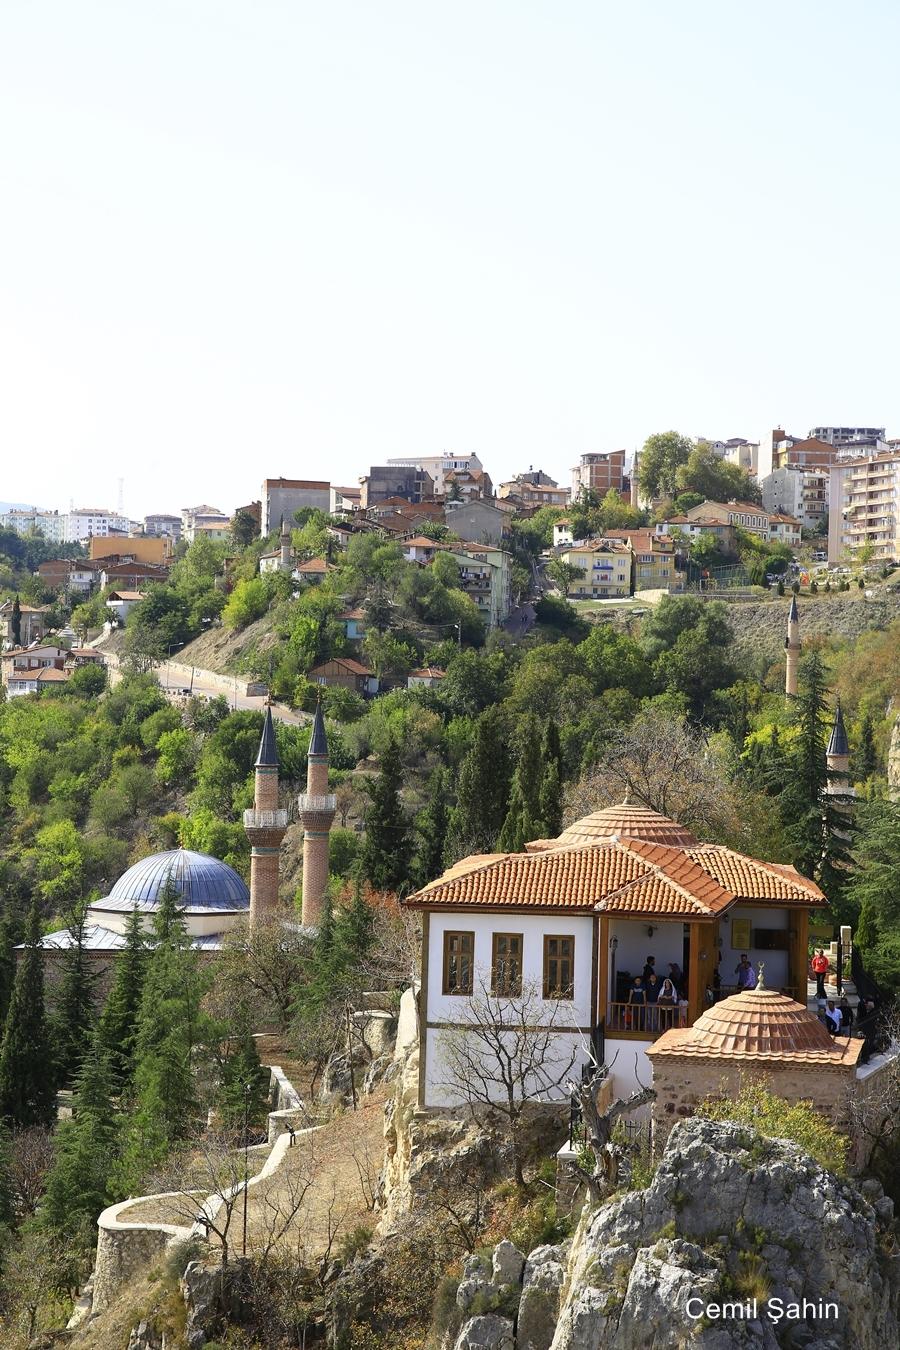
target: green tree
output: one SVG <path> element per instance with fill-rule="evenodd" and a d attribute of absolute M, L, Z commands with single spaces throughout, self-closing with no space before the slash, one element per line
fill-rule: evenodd
<path fill-rule="evenodd" d="M 20 925 L 9 897 L 0 914 L 0 1037 L 5 1022 L 12 994 L 16 971 L 16 959 L 15 948 L 20 939 Z"/>
<path fill-rule="evenodd" d="M 256 1044 L 248 1023 L 245 1022 L 229 1044 L 227 1054 L 222 1065 L 217 1101 L 224 1125 L 229 1130 L 243 1130 L 245 1121 L 249 1131 L 259 1126 L 264 1119 L 268 1106 L 269 1073 L 262 1066 Z"/>
<path fill-rule="evenodd" d="M 40 919 L 36 904 L 30 911 L 23 956 L 17 969 L 0 1052 L 0 1118 L 23 1128 L 35 1125 L 49 1126 L 54 1122 L 56 1111 L 54 1063 L 45 1015 L 43 957 Z"/>
<path fill-rule="evenodd" d="M 411 836 L 408 817 L 401 801 L 403 766 L 398 746 L 392 739 L 382 755 L 378 776 L 364 785 L 370 801 L 365 813 L 365 832 L 361 862 L 363 873 L 374 888 L 397 891 L 408 886 L 411 860 Z"/>
<path fill-rule="evenodd" d="M 565 600 L 568 596 L 572 586 L 576 581 L 583 579 L 585 574 L 584 569 L 573 564 L 568 563 L 559 557 L 553 559 L 547 566 L 547 573 Z"/>
<path fill-rule="evenodd" d="M 86 905 L 80 902 L 71 913 L 67 926 L 69 944 L 62 957 L 62 971 L 56 995 L 51 1027 L 57 1070 L 57 1083 L 69 1084 L 78 1073 L 90 1045 L 95 1019 L 94 993 L 96 974 L 91 968 L 85 945 Z"/>
<path fill-rule="evenodd" d="M 232 547 L 241 550 L 245 549 L 259 536 L 259 527 L 255 518 L 248 510 L 238 509 L 231 519 L 229 528 Z"/>
<path fill-rule="evenodd" d="M 528 714 L 520 722 L 518 740 L 518 756 L 512 778 L 508 809 L 499 835 L 497 847 L 503 852 L 520 852 L 526 841 L 544 836 L 544 828 L 540 818 L 540 796 L 544 770 L 540 721 L 535 714 Z"/>
<path fill-rule="evenodd" d="M 638 481 L 642 497 L 650 499 L 662 496 L 671 497 L 675 495 L 677 470 L 688 461 L 694 446 L 690 439 L 674 431 L 654 434 L 647 438 L 640 453 Z"/>
<path fill-rule="evenodd" d="M 558 725 L 551 718 L 545 725 L 542 741 L 541 754 L 543 770 L 538 803 L 540 817 L 547 838 L 557 838 L 562 831 L 562 780 L 563 768 L 560 735 Z"/>
<path fill-rule="evenodd" d="M 456 802 L 451 811 L 448 829 L 448 857 L 452 860 L 473 852 L 486 853 L 494 849 L 507 812 L 512 767 L 510 757 L 507 719 L 499 707 L 488 708 L 479 718 L 472 743 L 461 764 L 457 783 Z"/>
<path fill-rule="evenodd" d="M 449 792 L 449 776 L 446 769 L 439 765 L 430 775 L 427 786 L 427 801 L 425 807 L 418 813 L 415 823 L 417 842 L 414 868 L 417 886 L 421 887 L 439 875 L 443 866 L 449 816 L 448 802 Z"/>
<path fill-rule="evenodd" d="M 847 886 L 847 899 L 859 916 L 856 938 L 863 953 L 867 972 L 881 985 L 895 994 L 900 993 L 900 802 L 882 799 L 867 803 L 859 810 L 859 830 L 855 843 L 855 867 Z"/>
<path fill-rule="evenodd" d="M 77 1080 L 73 1100 L 72 1119 L 60 1124 L 55 1160 L 48 1176 L 46 1191 L 41 1209 L 41 1221 L 55 1231 L 87 1246 L 92 1242 L 97 1215 L 113 1201 L 112 1177 L 118 1146 L 117 1120 L 113 1102 L 115 1086 L 108 1062 L 100 1046 L 95 1044 L 86 1058 Z"/>
<path fill-rule="evenodd" d="M 865 781 L 875 773 L 879 766 L 879 758 L 875 740 L 875 731 L 873 718 L 867 710 L 861 720 L 856 750 L 854 757 L 854 773 L 860 781 Z"/>
<path fill-rule="evenodd" d="M 136 906 L 127 917 L 125 933 L 125 946 L 116 961 L 114 978 L 97 1026 L 96 1039 L 109 1064 L 117 1092 L 122 1092 L 131 1080 L 138 1018 L 141 1005 L 148 955 L 142 915 Z"/>
<path fill-rule="evenodd" d="M 675 486 L 679 492 L 692 492 L 700 494 L 707 500 L 725 502 L 733 500 L 761 503 L 761 491 L 754 478 L 737 465 L 719 457 L 708 443 L 701 442 L 693 447 L 685 463 L 678 467 L 675 474 Z"/>
<path fill-rule="evenodd" d="M 21 632 L 21 607 L 18 592 L 14 597 L 11 618 L 11 634 L 13 643 L 15 647 L 20 647 L 22 639 Z"/>

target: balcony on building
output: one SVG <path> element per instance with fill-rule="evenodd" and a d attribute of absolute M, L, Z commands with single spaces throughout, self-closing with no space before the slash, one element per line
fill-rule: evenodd
<path fill-rule="evenodd" d="M 291 813 L 288 809 L 260 810 L 250 808 L 243 811 L 243 823 L 245 829 L 286 829 L 290 823 Z"/>
<path fill-rule="evenodd" d="M 300 794 L 298 799 L 300 812 L 306 814 L 335 812 L 336 808 L 336 794 Z"/>

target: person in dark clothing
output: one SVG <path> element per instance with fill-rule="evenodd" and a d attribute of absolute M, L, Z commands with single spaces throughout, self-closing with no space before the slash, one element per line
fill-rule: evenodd
<path fill-rule="evenodd" d="M 648 956 L 641 976 L 642 981 L 646 982 L 650 976 L 656 974 L 655 967 L 655 957 L 651 956 Z"/>
<path fill-rule="evenodd" d="M 641 978 L 636 977 L 632 987 L 629 992 L 629 1000 L 628 1021 L 632 1030 L 643 1030 L 646 1011 L 646 992 Z"/>
<path fill-rule="evenodd" d="M 839 1005 L 839 1010 L 841 1014 L 841 1033 L 851 1037 L 854 1017 L 853 1010 L 846 996 L 844 996 Z"/>

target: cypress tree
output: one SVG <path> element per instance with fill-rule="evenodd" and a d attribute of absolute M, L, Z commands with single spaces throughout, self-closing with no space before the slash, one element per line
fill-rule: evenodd
<path fill-rule="evenodd" d="M 56 1232 L 74 1237 L 90 1235 L 97 1216 L 114 1198 L 112 1178 L 117 1150 L 117 1122 L 113 1102 L 115 1085 L 108 1061 L 96 1039 L 84 1059 L 75 1084 L 72 1119 L 61 1123 L 58 1134 L 56 1156 L 48 1178 L 41 1214 L 42 1220 Z"/>
<path fill-rule="evenodd" d="M 16 961 L 15 948 L 20 938 L 20 925 L 8 900 L 0 916 L 0 1040 L 2 1040 L 2 1033 L 11 999 L 16 970 Z"/>
<path fill-rule="evenodd" d="M 879 762 L 875 740 L 874 723 L 870 713 L 866 712 L 863 717 L 860 726 L 857 751 L 854 757 L 854 770 L 859 780 L 864 781 L 876 772 Z"/>
<path fill-rule="evenodd" d="M 449 816 L 447 800 L 449 787 L 447 770 L 439 765 L 431 774 L 427 785 L 428 802 L 416 818 L 415 829 L 418 840 L 415 863 L 416 884 L 421 887 L 437 877 L 442 870 Z"/>
<path fill-rule="evenodd" d="M 889 800 L 875 800 L 860 807 L 860 829 L 857 837 L 856 866 L 849 879 L 847 890 L 848 901 L 859 917 L 855 938 L 864 952 L 867 973 L 893 994 L 900 992 L 900 803 Z"/>
<path fill-rule="evenodd" d="M 365 833 L 362 851 L 362 864 L 366 877 L 375 889 L 399 891 L 408 885 L 411 861 L 411 833 L 400 795 L 403 776 L 402 764 L 398 746 L 392 739 L 382 755 L 379 774 L 375 780 L 365 785 L 369 800 L 365 815 Z"/>
<path fill-rule="evenodd" d="M 795 703 L 795 721 L 799 734 L 787 759 L 785 784 L 780 796 L 780 805 L 785 827 L 792 845 L 795 864 L 804 875 L 813 876 L 818 868 L 823 849 L 823 796 L 828 780 L 826 753 L 826 728 L 825 673 L 818 653 L 813 653 L 804 664 L 802 684 Z"/>
<path fill-rule="evenodd" d="M 556 838 L 562 831 L 562 779 L 563 775 L 562 754 L 558 725 L 551 718 L 545 725 L 542 747 L 542 755 L 544 763 L 544 773 L 540 788 L 539 807 L 541 821 L 547 838 Z"/>
<path fill-rule="evenodd" d="M 231 1130 L 243 1129 L 245 1117 L 249 1127 L 258 1126 L 267 1111 L 269 1074 L 262 1066 L 254 1037 L 246 1023 L 238 1033 L 230 1053 L 223 1064 L 218 1096 L 218 1106 L 224 1125 Z"/>
<path fill-rule="evenodd" d="M 17 592 L 14 597 L 11 618 L 12 640 L 15 647 L 21 647 L 21 607 L 18 594 Z"/>
<path fill-rule="evenodd" d="M 2 1267 L 2 1255 L 6 1240 L 13 1227 L 15 1219 L 15 1202 L 12 1172 L 11 1142 L 8 1130 L 0 1122 L 0 1267 Z"/>
<path fill-rule="evenodd" d="M 114 979 L 98 1024 L 97 1035 L 100 1046 L 107 1057 L 116 1088 L 120 1092 L 126 1088 L 132 1077 L 135 1040 L 148 956 L 141 915 L 136 906 L 129 916 L 126 926 L 126 945 L 117 959 Z"/>
<path fill-rule="evenodd" d="M 505 716 L 497 706 L 485 710 L 478 719 L 472 745 L 461 763 L 457 784 L 456 803 L 450 814 L 447 854 L 450 861 L 472 852 L 489 852 L 494 849 L 506 816 L 510 792 L 511 765 Z"/>
<path fill-rule="evenodd" d="M 0 1053 L 0 1118 L 21 1127 L 36 1125 L 50 1126 L 55 1121 L 56 1109 L 53 1057 L 45 1018 L 43 957 L 40 919 L 36 904 L 30 912 L 24 953 L 16 972 Z"/>
<path fill-rule="evenodd" d="M 51 1025 L 57 1069 L 57 1084 L 65 1084 L 72 1082 L 79 1070 L 90 1045 L 95 1017 L 94 996 L 95 974 L 90 968 L 84 942 L 85 906 L 81 903 L 72 913 L 68 926 L 70 945 L 65 951 L 61 978 L 59 983 Z"/>
<path fill-rule="evenodd" d="M 512 779 L 508 808 L 499 834 L 497 847 L 504 852 L 521 852 L 526 840 L 535 838 L 543 833 L 540 817 L 540 793 L 543 774 L 542 741 L 538 719 L 533 713 L 523 718 L 519 729 L 517 762 Z"/>

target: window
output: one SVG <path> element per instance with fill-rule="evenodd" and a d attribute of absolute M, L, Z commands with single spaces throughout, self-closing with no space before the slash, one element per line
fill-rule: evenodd
<path fill-rule="evenodd" d="M 491 992 L 497 996 L 516 997 L 520 995 L 522 990 L 522 947 L 523 939 L 522 934 L 494 933 L 492 939 Z"/>
<path fill-rule="evenodd" d="M 471 995 L 473 991 L 474 944 L 474 932 L 445 932 L 444 940 L 443 993 L 449 995 Z"/>
<path fill-rule="evenodd" d="M 574 971 L 574 936 L 544 936 L 543 993 L 544 998 L 569 999 L 573 998 Z"/>

